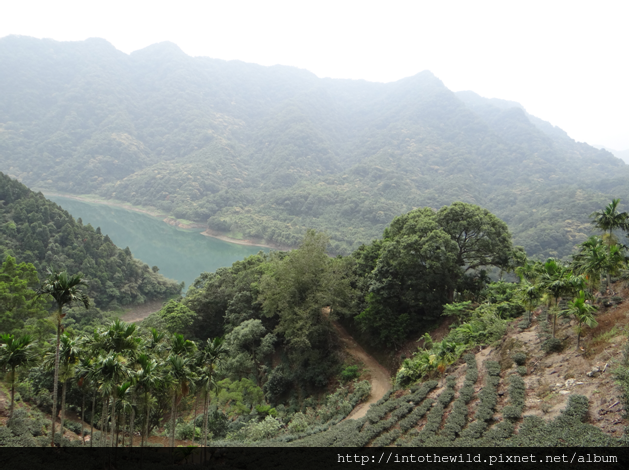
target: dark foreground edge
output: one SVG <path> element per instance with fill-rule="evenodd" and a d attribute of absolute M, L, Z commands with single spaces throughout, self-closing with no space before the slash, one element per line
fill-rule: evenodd
<path fill-rule="evenodd" d="M 400 469 L 504 469 L 557 469 L 578 468 L 616 470 L 629 468 L 629 447 L 612 448 L 363 448 L 359 449 L 345 448 L 206 448 L 165 448 L 101 449 L 65 448 L 61 449 L 31 448 L 0 448 L 0 468 L 10 470 L 63 469 L 98 470 L 104 469 L 127 470 L 148 470 L 198 468 L 223 470 L 238 469 L 248 470 L 263 469 L 368 469 L 373 470 Z"/>

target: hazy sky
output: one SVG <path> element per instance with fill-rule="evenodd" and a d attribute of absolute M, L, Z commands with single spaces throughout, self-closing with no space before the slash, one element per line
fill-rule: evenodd
<path fill-rule="evenodd" d="M 83 0 L 5 1 L 0 10 L 0 37 L 15 34 L 66 41 L 101 36 L 126 53 L 166 40 L 176 43 L 189 55 L 251 62 L 265 65 L 284 64 L 306 69 L 321 77 L 346 78 L 385 82 L 394 81 L 429 69 L 453 91 L 472 90 L 483 96 L 518 101 L 531 113 L 564 129 L 574 139 L 619 150 L 629 148 L 629 66 L 627 62 L 629 1 L 479 1 L 394 1 L 293 0 L 289 1 L 237 1 Z"/>

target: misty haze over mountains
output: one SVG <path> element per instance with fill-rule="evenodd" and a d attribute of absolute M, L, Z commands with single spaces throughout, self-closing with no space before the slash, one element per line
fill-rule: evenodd
<path fill-rule="evenodd" d="M 207 224 L 213 231 L 290 246 L 298 244 L 308 227 L 329 233 L 333 252 L 346 253 L 377 237 L 394 217 L 422 205 L 437 208 L 458 200 L 484 206 L 507 222 L 516 240 L 532 257 L 565 256 L 592 231 L 587 215 L 616 197 L 629 201 L 629 167 L 611 153 L 571 139 L 564 131 L 529 113 L 516 102 L 484 98 L 471 91 L 452 93 L 428 70 L 390 84 L 319 78 L 307 71 L 283 66 L 266 67 L 239 62 L 187 56 L 173 43 L 160 43 L 126 55 L 101 38 L 68 43 L 13 36 L 0 39 L 0 170 L 34 188 L 76 194 L 92 194 L 158 208 L 178 218 Z"/>

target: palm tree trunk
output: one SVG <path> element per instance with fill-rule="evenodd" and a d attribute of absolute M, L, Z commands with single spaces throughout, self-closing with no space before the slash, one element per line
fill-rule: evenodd
<path fill-rule="evenodd" d="M 129 429 L 130 427 L 130 445 L 131 449 L 133 447 L 134 431 L 135 411 L 135 407 L 133 407 L 132 406 Z"/>
<path fill-rule="evenodd" d="M 116 401 L 116 397 L 114 394 L 112 402 L 111 423 L 111 447 L 114 447 L 114 442 L 115 432 L 116 422 L 115 418 L 116 416 L 115 409 Z"/>
<path fill-rule="evenodd" d="M 96 393 L 96 389 L 94 389 L 92 402 L 91 419 L 90 443 L 90 447 L 93 447 L 94 433 L 94 415 L 95 411 Z"/>
<path fill-rule="evenodd" d="M 81 433 L 82 443 L 83 447 L 85 445 L 84 426 L 84 421 L 85 401 L 85 393 L 84 391 L 82 398 L 81 417 Z"/>
<path fill-rule="evenodd" d="M 203 445 L 207 447 L 207 438 L 208 416 L 208 404 L 209 390 L 206 390 L 206 395 L 204 399 L 204 407 L 203 428 Z"/>
<path fill-rule="evenodd" d="M 124 436 L 125 416 L 124 411 L 121 411 L 119 417 L 117 421 L 116 444 L 115 448 L 119 446 L 118 445 L 120 435 L 121 427 L 122 429 L 122 445 L 124 448 Z"/>
<path fill-rule="evenodd" d="M 611 286 L 611 277 L 609 271 L 607 271 L 606 273 L 607 287 L 608 292 L 609 290 L 610 295 L 613 294 Z"/>
<path fill-rule="evenodd" d="M 171 426 L 170 447 L 174 447 L 175 435 L 175 428 L 176 418 L 175 416 L 176 404 L 177 392 L 173 393 L 173 397 L 171 413 Z"/>
<path fill-rule="evenodd" d="M 9 419 L 12 419 L 14 409 L 14 405 L 15 385 L 15 367 L 12 367 L 11 372 L 11 397 L 10 414 Z"/>
<path fill-rule="evenodd" d="M 207 448 L 208 426 L 209 411 L 210 397 L 210 388 L 206 392 L 205 406 L 204 429 L 204 439 L 203 460 L 205 464 L 207 457 Z M 211 375 L 210 377 L 210 385 L 211 383 Z"/>
<path fill-rule="evenodd" d="M 59 308 L 57 326 L 56 346 L 55 359 L 55 364 L 53 384 L 52 411 L 52 422 L 51 443 L 51 447 L 54 447 L 55 427 L 56 423 L 57 407 L 58 382 L 59 370 L 60 343 L 61 325 L 61 318 L 62 310 L 60 306 Z"/>
<path fill-rule="evenodd" d="M 198 394 L 195 398 L 194 416 L 193 421 L 193 435 L 192 444 L 194 445 L 196 434 L 196 423 L 197 411 L 199 398 Z"/>
<path fill-rule="evenodd" d="M 101 446 L 104 446 L 106 442 L 106 430 L 105 426 L 109 397 L 105 401 L 105 397 L 103 397 L 102 410 L 101 421 L 101 425 L 100 436 Z"/>
<path fill-rule="evenodd" d="M 62 398 L 61 413 L 60 422 L 61 420 L 60 431 L 61 436 L 62 438 L 64 433 L 63 428 L 65 416 L 65 404 L 66 394 L 67 384 L 67 380 L 63 382 L 62 391 Z M 61 444 L 62 446 L 62 442 L 61 440 Z"/>
<path fill-rule="evenodd" d="M 149 418 L 150 410 L 149 403 L 148 392 L 146 392 L 145 397 L 146 406 L 145 427 L 143 446 L 148 445 L 148 441 L 149 437 L 148 433 L 149 425 Z"/>

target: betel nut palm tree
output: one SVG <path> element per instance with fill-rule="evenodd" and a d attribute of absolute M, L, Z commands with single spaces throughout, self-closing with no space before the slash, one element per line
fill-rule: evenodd
<path fill-rule="evenodd" d="M 197 377 L 191 367 L 193 362 L 190 357 L 186 356 L 171 354 L 167 359 L 169 379 L 172 396 L 171 419 L 170 439 L 169 446 L 175 447 L 175 431 L 177 416 L 177 405 L 180 398 L 187 396 L 189 389 L 189 382 Z"/>
<path fill-rule="evenodd" d="M 78 287 L 86 284 L 80 274 L 70 276 L 66 271 L 50 273 L 37 292 L 38 295 L 48 295 L 52 296 L 56 305 L 57 309 L 54 315 L 54 319 L 57 327 L 54 375 L 53 385 L 51 446 L 54 446 L 55 425 L 57 410 L 58 379 L 59 377 L 59 360 L 60 338 L 62 330 L 61 322 L 65 314 L 63 314 L 63 307 L 78 302 L 82 303 L 87 310 L 91 304 L 88 296 L 78 290 Z"/>
<path fill-rule="evenodd" d="M 10 406 L 9 419 L 13 417 L 14 406 L 15 388 L 16 369 L 28 365 L 34 358 L 34 349 L 35 343 L 30 335 L 26 335 L 16 338 L 11 334 L 2 334 L 0 337 L 0 367 L 9 369 L 11 384 L 11 402 Z"/>
<path fill-rule="evenodd" d="M 611 290 L 611 276 L 614 266 L 620 263 L 618 260 L 618 255 L 621 250 L 617 249 L 613 253 L 613 249 L 617 244 L 617 238 L 612 234 L 615 229 L 629 230 L 629 212 L 618 212 L 618 205 L 621 199 L 612 199 L 612 202 L 606 206 L 603 210 L 597 211 L 591 214 L 592 224 L 604 232 L 603 238 L 608 248 L 608 252 L 610 260 L 608 261 L 613 267 L 606 270 L 607 288 Z"/>
<path fill-rule="evenodd" d="M 112 399 L 112 406 L 111 423 L 111 430 L 115 429 L 115 420 L 116 398 L 115 389 L 129 374 L 126 365 L 127 360 L 120 354 L 112 351 L 102 354 L 96 359 L 95 367 L 91 370 L 90 378 L 100 384 L 99 389 L 102 399 L 103 406 L 101 416 L 101 445 L 106 445 L 107 439 L 107 429 L 106 429 L 110 399 Z M 113 447 L 113 439 L 111 444 Z"/>
<path fill-rule="evenodd" d="M 613 230 L 617 229 L 621 229 L 625 230 L 629 229 L 629 214 L 626 212 L 618 212 L 618 205 L 621 199 L 613 199 L 611 203 L 606 206 L 603 210 L 596 211 L 589 216 L 593 219 L 591 223 L 604 232 L 608 232 L 605 237 L 609 247 L 613 244 Z"/>
<path fill-rule="evenodd" d="M 58 378 L 62 383 L 62 397 L 60 418 L 61 426 L 61 432 L 63 435 L 63 424 L 65 420 L 66 402 L 66 394 L 68 381 L 75 376 L 76 363 L 78 363 L 81 351 L 79 340 L 67 332 L 63 332 L 60 338 L 59 350 L 58 354 L 59 358 L 58 364 L 59 368 Z M 44 364 L 50 369 L 54 366 L 56 353 L 51 351 L 51 354 L 47 354 L 44 360 Z"/>
<path fill-rule="evenodd" d="M 596 311 L 596 307 L 587 302 L 585 293 L 582 289 L 574 299 L 574 300 L 568 303 L 568 309 L 563 313 L 565 314 L 574 316 L 577 322 L 577 341 L 576 350 L 579 351 L 579 350 L 583 324 L 591 328 L 596 327 L 598 324 L 594 316 L 594 312 Z"/>
<path fill-rule="evenodd" d="M 163 380 L 162 374 L 157 361 L 147 354 L 140 354 L 137 359 L 139 367 L 134 377 L 135 386 L 138 390 L 138 392 L 144 394 L 144 423 L 141 444 L 143 446 L 148 443 L 148 435 L 150 411 L 150 404 L 149 395 L 160 386 Z"/>
<path fill-rule="evenodd" d="M 559 300 L 562 296 L 567 295 L 582 289 L 585 283 L 585 278 L 581 275 L 575 276 L 572 272 L 569 267 L 557 262 L 554 258 L 549 258 L 542 267 L 540 278 L 542 288 L 549 293 L 552 298 L 555 302 L 555 310 L 558 309 Z M 553 320 L 552 337 L 555 338 L 556 328 L 557 312 L 555 311 L 553 315 Z"/>
<path fill-rule="evenodd" d="M 227 352 L 223 336 L 215 338 L 208 338 L 206 343 L 200 351 L 200 360 L 202 364 L 202 377 L 203 383 L 202 387 L 205 393 L 203 424 L 204 447 L 207 447 L 208 418 L 210 399 L 210 390 L 212 386 L 213 380 L 212 376 L 215 365 Z"/>
<path fill-rule="evenodd" d="M 197 377 L 193 369 L 193 356 L 196 352 L 196 346 L 194 342 L 187 340 L 180 334 L 175 333 L 171 340 L 171 354 L 167 357 L 168 370 L 168 374 L 173 397 L 171 413 L 170 446 L 174 448 L 175 432 L 178 398 L 187 396 L 189 389 L 189 382 Z"/>

